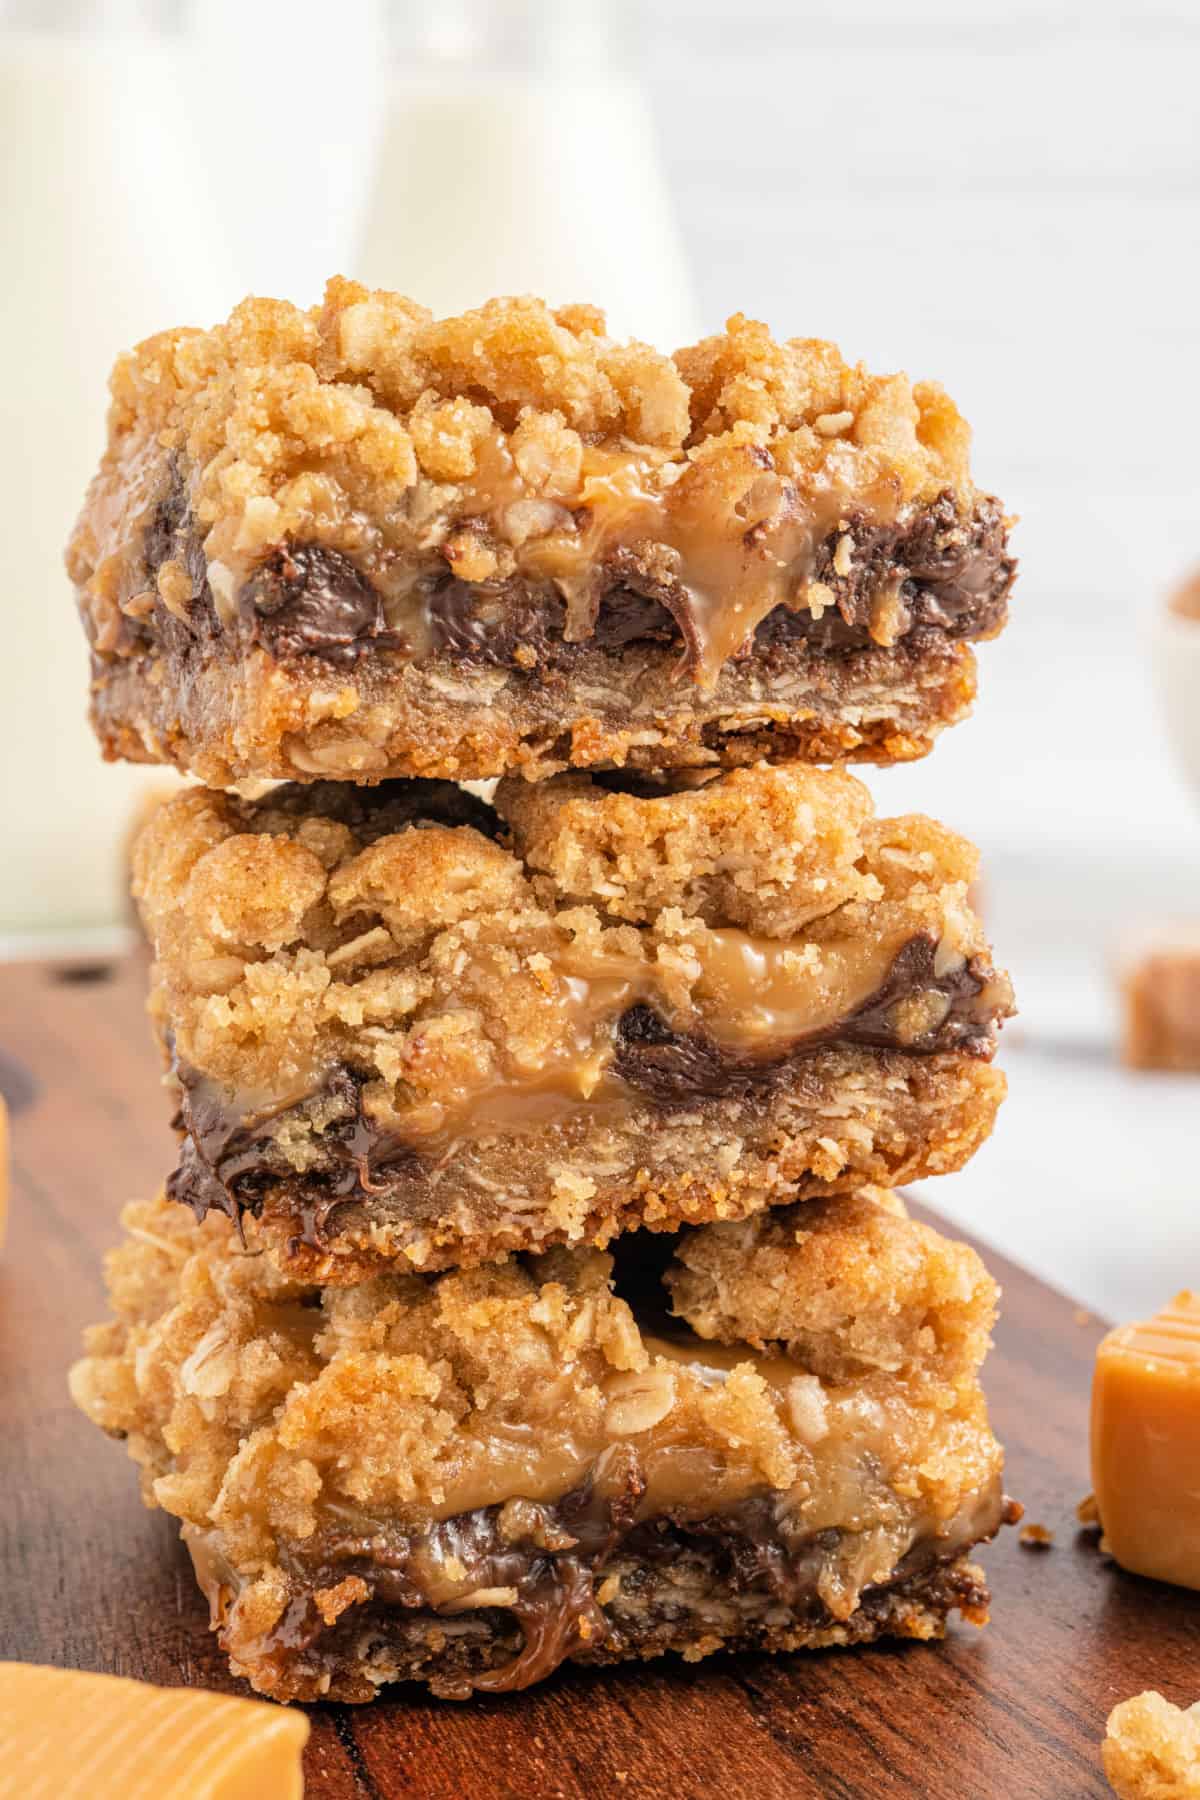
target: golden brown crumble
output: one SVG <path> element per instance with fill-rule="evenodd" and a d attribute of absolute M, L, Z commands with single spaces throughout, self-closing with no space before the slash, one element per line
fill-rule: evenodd
<path fill-rule="evenodd" d="M 920 1367 L 939 1380 L 982 1362 L 994 1317 L 994 1285 L 974 1251 L 878 1204 L 877 1189 L 844 1198 L 835 1211 L 817 1206 L 775 1212 L 745 1222 L 711 1225 L 682 1237 L 668 1282 L 676 1309 L 700 1336 L 726 1343 L 783 1343 L 790 1355 L 828 1380 L 852 1380 L 866 1373 Z"/>
<path fill-rule="evenodd" d="M 736 315 L 725 332 L 671 359 L 645 345 L 607 338 L 603 314 L 587 306 L 552 310 L 534 298 L 496 299 L 476 311 L 441 321 L 410 300 L 336 277 L 321 307 L 305 312 L 278 300 L 248 299 L 214 329 L 161 332 L 118 360 L 112 378 L 109 447 L 68 553 L 72 577 L 88 591 L 98 649 L 116 641 L 119 607 L 130 603 L 121 568 L 164 452 L 183 454 L 192 470 L 190 501 L 203 534 L 217 611 L 231 606 L 237 576 L 268 546 L 313 536 L 351 555 L 440 550 L 466 580 L 504 580 L 532 540 L 550 540 L 568 528 L 571 509 L 598 497 L 612 456 L 640 458 L 640 481 L 666 493 L 680 485 L 739 506 L 762 488 L 763 468 L 751 452 L 766 447 L 776 476 L 836 480 L 850 503 L 888 484 L 897 503 L 969 491 L 967 428 L 940 388 L 846 364 L 833 345 L 803 338 L 776 344 L 764 327 Z M 497 490 L 511 487 L 498 525 L 478 526 Z M 158 583 L 168 606 L 177 566 Z"/>
<path fill-rule="evenodd" d="M 221 1081 L 275 1095 L 303 1091 L 346 1054 L 372 1073 L 367 1105 L 386 1120 L 414 1107 L 453 1106 L 461 1085 L 541 1071 L 589 1021 L 596 1037 L 571 1050 L 571 1067 L 603 1051 L 612 1022 L 643 990 L 686 1027 L 700 1023 L 728 1032 L 731 1000 L 712 974 L 730 944 L 723 927 L 794 943 L 795 963 L 785 969 L 799 998 L 832 1019 L 874 990 L 898 946 L 928 932 L 948 962 L 987 952 L 982 931 L 964 901 L 976 854 L 962 839 L 923 817 L 875 820 L 865 788 L 843 772 L 800 769 L 735 772 L 699 789 L 647 800 L 594 788 L 585 778 L 500 788 L 496 804 L 513 832 L 509 850 L 469 826 L 419 825 L 379 835 L 336 816 L 337 789 L 284 790 L 254 803 L 200 789 L 185 792 L 153 816 L 136 849 L 134 891 L 156 950 L 154 1010 L 183 1060 Z M 579 983 L 591 981 L 596 1005 L 579 1014 Z"/>
<path fill-rule="evenodd" d="M 1102 1752 L 1105 1773 L 1119 1800 L 1200 1800 L 1200 1702 L 1184 1710 L 1171 1704 L 1159 1693 L 1151 1689 L 1118 1704 L 1109 1715 Z"/>
<path fill-rule="evenodd" d="M 566 775 L 553 782 L 532 784 L 510 777 L 497 791 L 495 803 L 512 830 L 528 868 L 552 879 L 558 899 L 594 904 L 618 918 L 642 925 L 672 907 L 712 924 L 740 925 L 769 937 L 786 938 L 845 903 L 880 898 L 879 877 L 868 867 L 879 828 L 866 787 L 842 769 L 819 771 L 798 767 L 733 771 L 723 778 L 648 800 L 653 791 L 612 792 L 583 775 Z M 922 818 L 914 870 L 937 868 L 944 880 L 970 882 L 978 859 L 968 843 Z M 914 822 L 892 821 L 886 829 L 902 835 Z"/>
<path fill-rule="evenodd" d="M 89 1332 L 86 1357 L 71 1374 L 74 1399 L 99 1426 L 122 1437 L 142 1472 L 143 1494 L 219 1547 L 240 1588 L 224 1639 L 259 1684 L 279 1683 L 262 1646 L 293 1595 L 296 1560 L 330 1528 L 343 1534 L 415 1531 L 480 1506 L 560 1499 L 627 1446 L 647 1469 L 646 1509 L 709 1513 L 763 1493 L 776 1495 L 804 1533 L 846 1529 L 853 1535 L 827 1558 L 819 1590 L 835 1621 L 849 1618 L 863 1586 L 891 1570 L 908 1547 L 993 1509 L 1000 1462 L 976 1378 L 995 1295 L 974 1254 L 890 1214 L 883 1235 L 867 1234 L 869 1200 L 814 1202 L 813 1223 L 827 1252 L 822 1315 L 806 1336 L 812 1363 L 735 1355 L 709 1369 L 699 1340 L 652 1337 L 610 1286 L 611 1258 L 587 1249 L 431 1277 L 389 1274 L 352 1288 L 316 1292 L 243 1251 L 225 1219 L 197 1223 L 162 1200 L 125 1209 L 126 1240 L 108 1259 L 114 1320 Z M 901 1321 L 891 1339 L 880 1316 L 875 1364 L 844 1367 L 839 1344 L 864 1287 L 891 1280 Z M 426 1575 L 447 1608 L 475 1604 L 450 1556 Z M 932 1358 L 912 1334 L 906 1315 L 922 1303 L 945 1350 Z M 330 1612 L 357 1603 L 358 1591 L 343 1584 L 320 1601 Z M 958 1315 L 966 1303 L 973 1318 L 943 1328 L 942 1305 Z M 798 1239 L 790 1252 L 797 1266 L 810 1252 Z"/>
<path fill-rule="evenodd" d="M 108 445 L 67 552 L 93 651 L 92 714 L 107 755 L 175 763 L 214 786 L 250 779 L 537 776 L 570 766 L 731 766 L 761 757 L 895 761 L 925 754 L 937 732 L 966 713 L 975 685 L 970 640 L 1002 630 L 1014 568 L 1001 506 L 970 483 L 965 425 L 940 389 L 846 364 L 833 346 L 799 338 L 782 344 L 745 318 L 673 360 L 643 345 L 614 343 L 594 309 L 501 299 L 459 319 L 436 321 L 409 300 L 334 280 L 320 309 L 250 299 L 214 330 L 164 332 L 119 361 L 113 376 Z"/>

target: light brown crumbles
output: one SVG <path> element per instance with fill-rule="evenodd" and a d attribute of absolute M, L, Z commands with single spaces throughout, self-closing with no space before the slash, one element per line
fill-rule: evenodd
<path fill-rule="evenodd" d="M 1200 1701 L 1185 1710 L 1171 1704 L 1158 1692 L 1149 1690 L 1122 1702 L 1109 1714 L 1102 1752 L 1105 1775 L 1120 1800 L 1200 1800 Z"/>
<path fill-rule="evenodd" d="M 878 1205 L 876 1189 L 845 1197 L 837 1209 L 797 1207 L 740 1222 L 712 1224 L 682 1237 L 668 1281 L 676 1310 L 701 1337 L 726 1343 L 783 1344 L 790 1355 L 827 1379 L 849 1380 L 870 1372 L 918 1367 L 945 1381 L 969 1379 L 985 1355 L 994 1318 L 995 1287 L 978 1256 L 967 1246 L 946 1240 L 930 1228 Z"/>
<path fill-rule="evenodd" d="M 390 788 L 356 802 L 332 785 L 270 793 L 255 803 L 200 789 L 186 791 L 154 815 L 136 848 L 134 892 L 156 952 L 154 1012 L 182 1059 L 221 1081 L 275 1095 L 301 1091 L 349 1050 L 374 1083 L 369 1098 L 382 1116 L 450 1099 L 465 1071 L 513 1075 L 542 1067 L 579 1023 L 568 1004 L 571 981 L 613 976 L 611 1002 L 596 1019 L 596 1051 L 639 983 L 684 1026 L 721 1020 L 722 995 L 706 990 L 702 976 L 714 932 L 732 926 L 774 941 L 794 939 L 797 988 L 821 1014 L 858 1001 L 873 990 L 880 949 L 927 931 L 948 958 L 986 953 L 986 941 L 964 898 L 976 854 L 965 841 L 924 817 L 875 820 L 865 788 L 846 772 L 797 769 L 735 772 L 699 789 L 651 799 L 604 791 L 578 776 L 532 788 L 506 783 L 495 801 L 513 836 L 508 850 L 471 825 L 390 823 Z"/>
<path fill-rule="evenodd" d="M 224 1218 L 198 1223 L 161 1200 L 127 1207 L 124 1241 L 107 1262 L 114 1320 L 92 1330 L 71 1382 L 76 1403 L 103 1429 L 121 1437 L 141 1470 L 144 1496 L 217 1545 L 238 1597 L 226 1627 L 259 1682 L 279 1682 L 263 1641 L 288 1606 L 307 1549 L 332 1531 L 381 1545 L 460 1513 L 513 1500 L 553 1502 L 630 1453 L 647 1471 L 643 1511 L 705 1516 L 764 1493 L 788 1508 L 794 1532 L 849 1534 L 829 1555 L 819 1590 L 835 1621 L 849 1618 L 863 1586 L 889 1572 L 911 1544 L 958 1531 L 973 1536 L 995 1529 L 1000 1459 L 976 1380 L 995 1297 L 973 1254 L 891 1215 L 882 1239 L 869 1235 L 870 1201 L 843 1198 L 814 1204 L 828 1293 L 806 1339 L 809 1362 L 744 1356 L 708 1370 L 700 1340 L 654 1338 L 610 1287 L 611 1258 L 586 1248 L 431 1277 L 388 1274 L 352 1288 L 320 1291 L 280 1275 L 266 1259 L 245 1254 Z M 886 1269 L 898 1294 L 898 1329 L 877 1362 L 848 1367 L 840 1349 L 845 1320 Z M 940 1361 L 927 1355 L 904 1320 L 914 1304 L 927 1304 L 934 1334 L 967 1296 L 973 1327 L 947 1326 L 958 1352 Z M 446 1558 L 436 1576 L 448 1612 L 467 1577 Z M 929 1272 L 929 1262 L 962 1270 L 957 1285 Z M 812 1253 L 802 1233 L 788 1253 L 796 1266 Z"/>
<path fill-rule="evenodd" d="M 137 472 L 157 472 L 163 451 L 185 456 L 218 613 L 231 607 L 238 576 L 269 546 L 319 531 L 322 542 L 355 557 L 445 549 L 450 563 L 468 580 L 504 580 L 533 541 L 553 539 L 606 478 L 605 456 L 638 457 L 647 481 L 679 507 L 719 493 L 733 511 L 763 487 L 762 449 L 776 477 L 837 481 L 851 503 L 888 485 L 895 501 L 932 499 L 947 488 L 969 493 L 967 427 L 940 388 L 846 364 L 833 345 L 802 338 L 776 344 L 765 327 L 736 315 L 724 333 L 670 358 L 643 344 L 614 342 L 599 311 L 583 305 L 551 310 L 536 298 L 498 299 L 462 316 L 439 321 L 414 301 L 339 278 L 329 282 L 323 305 L 306 312 L 280 300 L 249 299 L 212 330 L 166 330 L 119 359 L 113 373 L 108 449 L 69 551 L 71 575 L 86 591 L 98 649 L 116 643 L 120 609 L 133 603 L 124 566 L 151 496 Z M 168 605 L 177 564 L 158 582 Z M 501 515 L 490 521 L 502 464 Z"/>

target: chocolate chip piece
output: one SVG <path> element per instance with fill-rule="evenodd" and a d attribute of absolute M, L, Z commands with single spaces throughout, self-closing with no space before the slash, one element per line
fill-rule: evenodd
<path fill-rule="evenodd" d="M 197 640 L 215 635 L 219 628 L 209 582 L 203 542 L 193 514 L 181 460 L 173 455 L 168 463 L 168 483 L 152 513 L 142 536 L 142 555 L 147 589 L 156 590 L 159 571 L 167 561 L 179 564 L 186 572 L 192 593 L 185 608 L 169 608 L 158 599 L 151 620 L 124 616 L 121 629 L 129 647 L 148 646 L 156 637 L 170 650 L 184 656 L 191 654 Z"/>
<path fill-rule="evenodd" d="M 773 1085 L 780 1079 L 786 1066 L 783 1060 L 755 1062 L 724 1051 L 702 1032 L 677 1033 L 652 1008 L 640 1003 L 626 1010 L 618 1023 L 614 1047 L 613 1070 L 626 1082 L 664 1104 L 688 1104 L 699 1096 L 717 1098 Z"/>
<path fill-rule="evenodd" d="M 380 594 L 344 552 L 321 544 L 285 544 L 257 571 L 243 589 L 240 598 L 241 617 L 249 624 L 251 641 L 262 643 L 277 658 L 314 654 L 335 662 L 351 662 L 370 648 L 404 648 L 403 638 L 387 629 Z"/>
<path fill-rule="evenodd" d="M 553 588 L 515 580 L 498 586 L 468 583 L 454 577 L 438 582 L 426 596 L 426 616 L 436 649 L 463 660 L 498 667 L 522 666 L 516 653 L 522 649 L 531 667 L 543 663 L 562 646 L 566 606 Z"/>
<path fill-rule="evenodd" d="M 152 578 L 165 562 L 177 556 L 180 537 L 191 525 L 190 504 L 179 458 L 172 455 L 168 468 L 168 485 L 155 508 L 143 534 L 142 555 L 148 573 Z"/>
<path fill-rule="evenodd" d="M 596 644 L 602 649 L 617 649 L 633 641 L 651 639 L 670 641 L 678 638 L 679 632 L 672 614 L 658 599 L 636 593 L 627 588 L 617 588 L 607 593 L 601 602 L 595 623 L 593 637 Z"/>

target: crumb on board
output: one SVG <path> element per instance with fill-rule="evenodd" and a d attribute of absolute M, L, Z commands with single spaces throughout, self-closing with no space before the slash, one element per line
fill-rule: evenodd
<path fill-rule="evenodd" d="M 1046 1549 L 1052 1546 L 1054 1541 L 1054 1531 L 1042 1523 L 1032 1522 L 1023 1526 L 1019 1534 L 1019 1541 L 1022 1547 L 1033 1549 Z"/>
<path fill-rule="evenodd" d="M 1099 1530 L 1101 1523 L 1097 1502 L 1094 1494 L 1088 1494 L 1078 1505 L 1076 1511 L 1077 1520 L 1082 1527 Z"/>
<path fill-rule="evenodd" d="M 1185 1710 L 1171 1704 L 1159 1693 L 1150 1689 L 1120 1703 L 1109 1714 L 1102 1754 L 1105 1775 L 1120 1800 L 1200 1800 L 1200 1702 Z"/>
<path fill-rule="evenodd" d="M 1088 1310 L 1081 1307 L 1074 1310 L 1074 1320 L 1075 1324 L 1082 1327 L 1090 1324 L 1092 1316 Z"/>

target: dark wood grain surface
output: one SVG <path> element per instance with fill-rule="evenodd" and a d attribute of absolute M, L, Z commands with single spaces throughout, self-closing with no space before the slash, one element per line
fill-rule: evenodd
<path fill-rule="evenodd" d="M 824 1800 L 864 1796 L 920 1796 L 940 1800 L 1079 1800 L 1107 1793 L 1098 1758 L 1106 1714 L 1117 1700 L 1152 1685 L 1182 1704 L 1200 1697 L 1200 1599 L 1119 1573 L 1074 1526 L 1074 1505 L 1086 1490 L 1087 1395 L 1099 1324 L 1014 1265 L 989 1257 L 1006 1297 L 987 1382 L 997 1431 L 1008 1447 L 1008 1487 L 1055 1536 L 1050 1550 L 1027 1550 L 1011 1530 L 984 1554 L 994 1590 L 993 1622 L 984 1632 L 957 1626 L 948 1641 L 773 1659 L 751 1656 L 592 1673 L 567 1669 L 533 1692 L 461 1705 L 402 1695 L 367 1708 L 315 1708 L 306 1767 L 310 1800 L 418 1797 L 422 1800 L 568 1800 L 605 1795 L 695 1800 L 712 1795 Z M 110 967 L 0 967 L 0 1081 L 13 1113 L 14 1184 L 8 1249 L 0 1267 L 0 1656 L 245 1692 L 225 1671 L 171 1521 L 140 1506 L 132 1465 L 70 1406 L 64 1381 L 84 1324 L 103 1316 L 100 1255 L 117 1237 L 117 1207 L 162 1179 L 172 1153 L 158 1066 L 141 1013 L 145 971 L 137 958 Z M 1080 1206 L 1078 1196 L 1046 1193 L 1046 1205 Z"/>

